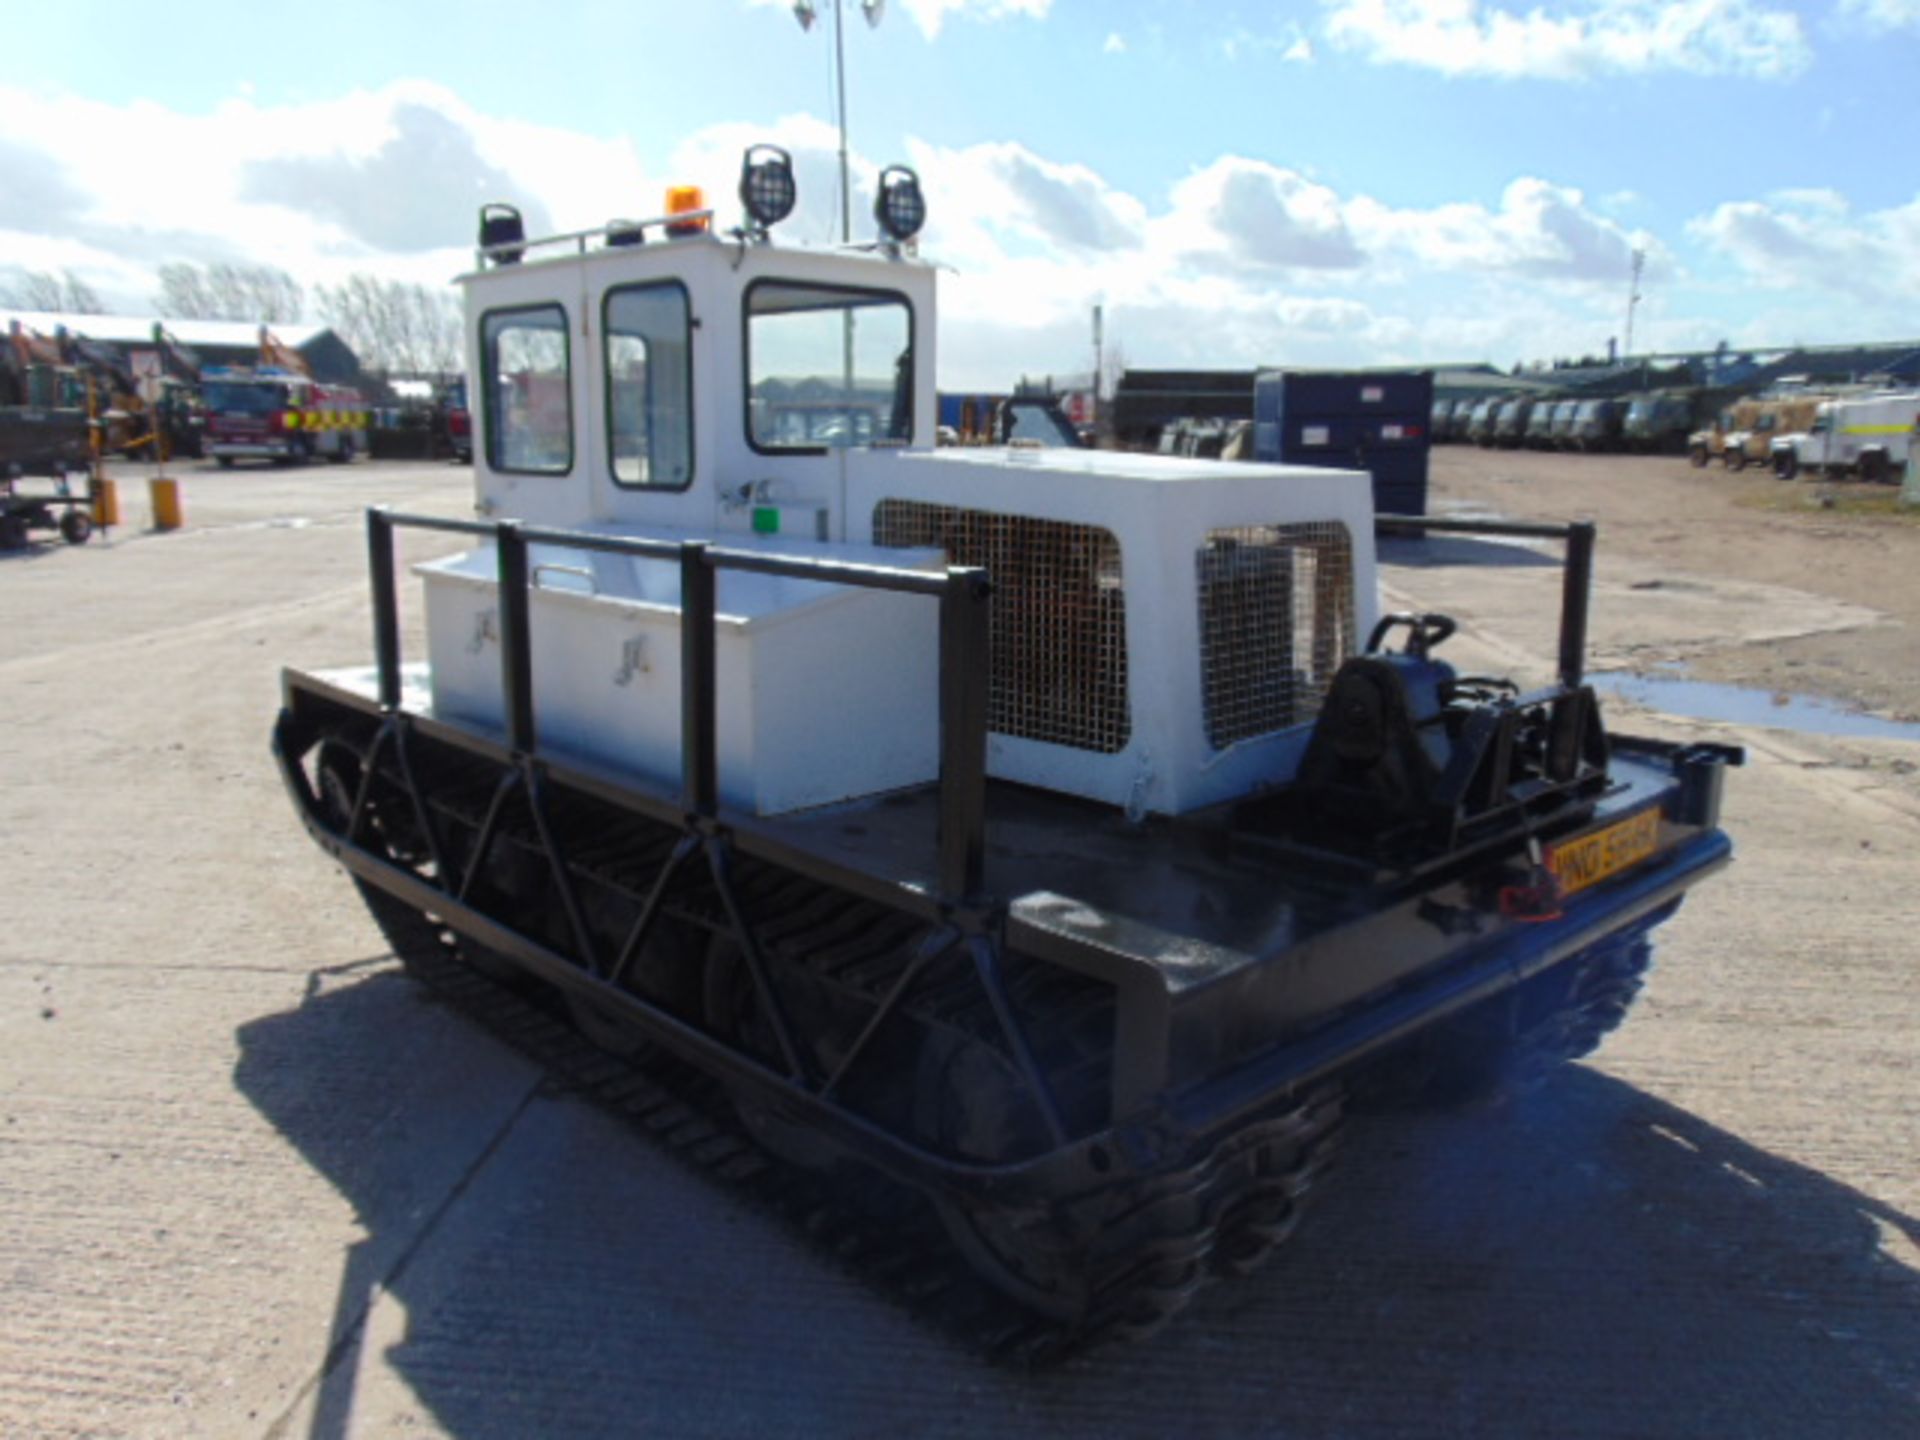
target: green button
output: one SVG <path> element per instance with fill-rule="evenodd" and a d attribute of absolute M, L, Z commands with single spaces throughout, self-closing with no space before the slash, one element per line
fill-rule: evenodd
<path fill-rule="evenodd" d="M 778 533 L 780 528 L 780 517 L 778 509 L 774 507 L 755 507 L 752 517 L 752 528 L 755 533 L 766 534 Z"/>

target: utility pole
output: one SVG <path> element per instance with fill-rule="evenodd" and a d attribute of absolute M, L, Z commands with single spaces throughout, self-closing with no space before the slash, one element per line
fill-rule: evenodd
<path fill-rule="evenodd" d="M 1635 248 L 1632 252 L 1630 291 L 1625 330 L 1624 356 L 1631 356 L 1633 349 L 1633 330 L 1635 310 L 1641 298 L 1640 286 L 1646 255 L 1644 248 Z"/>
<path fill-rule="evenodd" d="M 1096 303 L 1092 311 L 1093 375 L 1089 422 L 1096 430 L 1100 422 L 1103 369 L 1103 304 Z"/>

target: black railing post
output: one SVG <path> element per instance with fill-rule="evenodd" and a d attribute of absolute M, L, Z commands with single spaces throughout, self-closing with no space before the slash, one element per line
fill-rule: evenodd
<path fill-rule="evenodd" d="M 531 663 L 529 566 L 527 544 L 516 522 L 501 522 L 495 529 L 498 565 L 499 624 L 502 655 L 504 712 L 510 747 L 517 754 L 531 754 L 536 744 Z"/>
<path fill-rule="evenodd" d="M 373 635 L 380 707 L 387 712 L 397 709 L 401 698 L 399 625 L 395 573 L 394 527 L 389 512 L 380 506 L 367 510 L 367 534 L 372 595 Z"/>
<path fill-rule="evenodd" d="M 991 588 L 983 569 L 950 567 L 940 606 L 939 691 L 940 715 L 940 815 L 939 819 L 940 885 L 943 898 L 956 902 L 978 895 L 983 888 L 989 668 L 988 653 L 988 610 Z"/>
<path fill-rule="evenodd" d="M 1581 683 L 1584 673 L 1594 549 L 1596 531 L 1592 522 L 1570 523 L 1566 533 L 1567 552 L 1564 572 L 1560 636 L 1559 673 L 1563 684 L 1573 688 Z"/>
<path fill-rule="evenodd" d="M 689 813 L 710 817 L 717 808 L 717 742 L 716 573 L 703 542 L 689 542 L 681 547 L 682 709 L 683 805 Z"/>

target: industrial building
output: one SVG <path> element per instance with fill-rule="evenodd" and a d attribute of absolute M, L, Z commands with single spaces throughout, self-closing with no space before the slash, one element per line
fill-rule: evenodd
<path fill-rule="evenodd" d="M 260 324 L 247 322 L 171 319 L 158 317 L 67 313 L 0 309 L 0 332 L 17 322 L 25 329 L 50 337 L 61 329 L 118 350 L 132 369 L 134 352 L 152 349 L 155 324 L 163 325 L 176 342 L 190 348 L 203 366 L 256 364 L 260 351 Z M 359 385 L 365 382 L 356 352 L 330 327 L 316 324 L 276 324 L 269 327 L 277 341 L 300 355 L 317 381 L 330 384 Z"/>
<path fill-rule="evenodd" d="M 1646 354 L 1616 361 L 1509 373 L 1487 364 L 1464 363 L 1372 368 L 1378 375 L 1432 372 L 1435 400 L 1551 393 L 1588 398 L 1610 398 L 1662 387 L 1707 386 L 1756 391 L 1781 383 L 1847 383 L 1874 378 L 1901 385 L 1920 384 L 1920 340 L 1894 342 L 1741 349 L 1724 344 L 1711 351 Z M 1165 426 L 1177 419 L 1252 420 L 1256 377 L 1264 367 L 1210 370 L 1126 370 L 1117 381 L 1112 410 L 1114 432 L 1123 446 L 1150 449 Z"/>

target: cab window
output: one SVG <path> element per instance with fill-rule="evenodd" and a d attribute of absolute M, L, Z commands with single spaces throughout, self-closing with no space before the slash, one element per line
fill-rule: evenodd
<path fill-rule="evenodd" d="M 603 316 L 609 461 L 614 482 L 622 487 L 679 490 L 692 483 L 692 433 L 691 324 L 687 290 L 677 281 L 621 286 L 606 293 Z"/>
<path fill-rule="evenodd" d="M 573 468 L 573 429 L 569 338 L 565 310 L 556 304 L 490 312 L 481 319 L 487 410 L 487 455 L 492 470 L 512 473 L 565 474 Z"/>
<path fill-rule="evenodd" d="M 758 281 L 749 287 L 746 299 L 747 430 L 750 443 L 759 451 L 804 451 L 910 441 L 913 431 L 913 330 L 911 309 L 899 293 L 781 281 Z"/>

